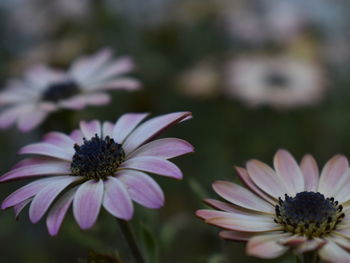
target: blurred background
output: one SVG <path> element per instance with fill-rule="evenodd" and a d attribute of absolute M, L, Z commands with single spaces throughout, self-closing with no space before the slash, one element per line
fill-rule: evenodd
<path fill-rule="evenodd" d="M 125 112 L 152 112 L 152 116 L 177 111 L 193 111 L 194 118 L 171 129 L 161 136 L 180 137 L 195 145 L 195 154 L 178 158 L 175 162 L 184 171 L 184 179 L 180 181 L 154 176 L 165 192 L 166 204 L 161 210 L 151 210 L 137 206 L 137 212 L 132 222 L 140 239 L 147 245 L 149 262 L 189 263 L 266 262 L 245 255 L 245 244 L 219 240 L 218 229 L 205 224 L 194 216 L 195 210 L 205 207 L 201 200 L 205 197 L 217 198 L 210 185 L 216 180 L 239 181 L 232 165 L 244 166 L 246 161 L 253 158 L 272 164 L 272 157 L 278 148 L 287 148 L 299 161 L 305 153 L 313 153 L 320 167 L 335 153 L 350 155 L 350 79 L 349 75 L 350 65 L 350 2 L 345 0 L 250 0 L 67 0 L 0 0 L 0 83 L 3 88 L 10 77 L 20 77 L 26 68 L 36 63 L 44 63 L 64 69 L 79 55 L 93 53 L 106 46 L 112 47 L 118 55 L 132 55 L 137 68 L 133 75 L 142 81 L 144 89 L 133 93 L 114 91 L 112 103 L 103 107 L 90 107 L 74 114 L 75 128 L 80 120 L 100 119 L 114 121 Z M 12 210 L 1 212 L 0 226 L 1 262 L 38 263 L 87 262 L 88 249 L 94 249 L 94 253 L 110 255 L 120 254 L 126 262 L 133 262 L 115 220 L 108 214 L 102 211 L 96 225 L 89 231 L 81 231 L 69 213 L 58 236 L 53 238 L 48 235 L 43 219 L 36 226 L 30 223 L 25 211 L 16 223 Z M 37 130 L 24 134 L 13 128 L 0 132 L 1 173 L 7 172 L 20 158 L 16 154 L 20 147 L 39 140 L 46 131 L 45 124 Z M 1 185 L 0 195 L 2 199 L 24 183 L 14 182 Z M 296 262 L 290 253 L 272 262 Z M 50 117 L 47 122 L 59 121 L 60 113 Z M 111 261 L 89 261 L 94 262 L 115 262 Z"/>

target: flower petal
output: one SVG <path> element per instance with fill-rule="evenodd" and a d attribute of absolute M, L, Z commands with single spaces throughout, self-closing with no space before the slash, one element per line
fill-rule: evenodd
<path fill-rule="evenodd" d="M 35 195 L 41 190 L 49 183 L 51 182 L 55 182 L 60 176 L 55 176 L 57 177 L 53 177 L 36 180 L 18 189 L 7 197 L 2 203 L 1 208 L 1 209 L 5 209 L 9 207 L 14 206 L 30 198 Z"/>
<path fill-rule="evenodd" d="M 302 173 L 303 173 L 305 182 L 305 191 L 311 191 L 316 192 L 317 190 L 319 179 L 319 170 L 316 162 L 314 158 L 310 155 L 305 155 L 302 160 L 300 165 Z"/>
<path fill-rule="evenodd" d="M 101 125 L 99 121 L 96 120 L 88 122 L 84 121 L 81 121 L 80 124 L 80 128 L 84 136 L 87 140 L 89 140 L 97 134 L 100 138 L 101 134 Z"/>
<path fill-rule="evenodd" d="M 102 126 L 102 137 L 104 137 L 108 136 L 113 137 L 113 132 L 114 124 L 110 122 L 106 121 L 105 121 Z"/>
<path fill-rule="evenodd" d="M 114 216 L 121 219 L 128 220 L 132 218 L 133 214 L 133 206 L 130 197 L 126 188 L 120 180 L 116 178 L 112 177 L 108 177 L 108 179 L 104 182 L 104 186 L 105 190 L 103 201 L 103 205 L 106 210 Z"/>
<path fill-rule="evenodd" d="M 240 178 L 246 185 L 247 187 L 259 196 L 264 199 L 268 202 L 274 205 L 277 202 L 271 198 L 258 188 L 251 179 L 246 169 L 239 167 L 235 167 L 236 171 Z"/>
<path fill-rule="evenodd" d="M 130 153 L 131 152 L 144 143 L 150 140 L 168 128 L 191 116 L 191 112 L 175 112 L 177 113 L 172 113 L 156 117 L 149 120 L 145 122 L 135 129 L 126 139 L 123 147 L 126 153 Z"/>
<path fill-rule="evenodd" d="M 94 224 L 98 216 L 102 202 L 104 189 L 104 185 L 102 180 L 97 181 L 97 182 L 93 180 L 89 180 L 81 185 L 76 192 L 73 202 L 73 213 L 76 220 L 78 224 L 82 229 L 86 229 L 91 228 Z"/>
<path fill-rule="evenodd" d="M 150 208 L 156 209 L 162 207 L 164 203 L 164 194 L 162 190 L 158 184 L 149 176 L 142 172 L 129 170 L 127 171 L 122 171 L 117 174 L 118 178 L 127 186 L 127 190 L 132 200 L 133 200 L 143 206 Z"/>
<path fill-rule="evenodd" d="M 60 161 L 50 161 L 52 162 L 47 161 L 47 162 L 40 164 L 36 164 L 25 166 L 19 167 L 10 171 L 6 173 L 0 177 L 0 182 L 2 182 L 24 178 L 34 177 L 41 176 L 58 175 L 62 175 L 66 174 L 67 175 L 71 173 L 70 166 L 70 164 L 66 162 Z"/>
<path fill-rule="evenodd" d="M 27 205 L 33 200 L 33 198 L 29 198 L 17 204 L 13 207 L 15 214 L 16 219 L 18 219 L 19 215 L 21 212 L 25 207 Z"/>
<path fill-rule="evenodd" d="M 63 133 L 59 132 L 49 132 L 44 136 L 43 141 L 50 144 L 54 145 L 58 147 L 64 148 L 67 152 L 74 153 L 74 149 L 73 147 L 75 143 L 70 137 Z"/>
<path fill-rule="evenodd" d="M 326 242 L 324 239 L 318 238 L 314 238 L 312 239 L 307 241 L 299 245 L 295 250 L 298 254 L 301 254 L 306 252 L 320 249 Z"/>
<path fill-rule="evenodd" d="M 270 204 L 263 200 L 259 198 L 251 192 L 244 188 L 236 184 L 230 182 L 222 181 L 217 181 L 213 183 L 213 189 L 222 197 L 228 201 L 239 206 L 256 211 L 274 214 L 274 207 Z"/>
<path fill-rule="evenodd" d="M 252 160 L 247 162 L 247 169 L 249 176 L 256 186 L 257 186 L 265 192 L 276 199 L 279 197 L 284 195 L 287 191 L 280 177 L 278 177 L 274 170 L 264 163 L 257 160 Z"/>
<path fill-rule="evenodd" d="M 48 143 L 44 143 L 43 142 L 39 143 L 35 143 L 25 146 L 20 149 L 19 154 L 35 154 L 52 157 L 68 161 L 71 161 L 73 156 L 73 152 L 67 152 L 66 150 L 54 145 Z"/>
<path fill-rule="evenodd" d="M 18 127 L 22 132 L 26 132 L 31 130 L 38 126 L 41 122 L 43 122 L 46 117 L 47 117 L 48 113 L 47 111 L 38 109 L 31 109 L 33 110 L 29 110 L 21 114 L 18 119 Z"/>
<path fill-rule="evenodd" d="M 97 83 L 94 85 L 93 85 L 96 89 L 103 90 L 125 90 L 134 91 L 139 89 L 142 87 L 141 82 L 135 79 L 126 77 L 123 77 L 101 83 Z"/>
<path fill-rule="evenodd" d="M 31 204 L 29 211 L 29 216 L 32 223 L 37 223 L 42 217 L 54 200 L 67 186 L 80 178 L 71 176 L 63 176 L 58 178 L 54 181 L 52 181 L 45 186 L 40 192 L 36 194 Z"/>
<path fill-rule="evenodd" d="M 68 191 L 62 196 L 59 199 L 53 206 L 50 210 L 49 214 L 48 214 L 46 222 L 49 233 L 52 237 L 58 234 L 59 230 L 66 213 L 72 202 L 77 189 L 77 187 L 74 187 Z"/>
<path fill-rule="evenodd" d="M 278 257 L 285 253 L 289 248 L 278 243 L 279 240 L 284 237 L 288 237 L 291 233 L 282 233 L 278 232 L 276 233 L 266 234 L 253 237 L 248 241 L 246 250 L 248 255 L 268 259 L 270 259 Z"/>
<path fill-rule="evenodd" d="M 348 161 L 346 157 L 341 155 L 336 155 L 327 162 L 323 169 L 321 173 L 319 184 L 317 190 L 322 193 L 326 196 L 328 197 L 332 197 L 343 184 L 345 179 L 346 179 L 346 176 L 343 176 L 346 172 L 349 166 L 349 165 Z"/>
<path fill-rule="evenodd" d="M 164 159 L 155 157 L 135 157 L 124 162 L 120 167 L 121 168 L 125 168 L 138 170 L 152 173 L 170 177 L 178 179 L 182 179 L 182 173 L 180 169 L 174 164 Z"/>
<path fill-rule="evenodd" d="M 346 250 L 342 248 L 332 241 L 328 241 L 319 251 L 319 255 L 321 259 L 327 262 L 346 263 L 350 262 L 350 255 Z"/>
<path fill-rule="evenodd" d="M 247 241 L 257 233 L 241 232 L 229 230 L 222 230 L 224 231 L 220 231 L 219 236 L 224 239 L 226 240 L 243 241 Z"/>
<path fill-rule="evenodd" d="M 303 175 L 297 163 L 293 157 L 288 151 L 284 150 L 278 150 L 274 158 L 274 165 L 277 175 L 281 177 L 286 187 L 290 191 L 288 191 L 293 197 L 299 192 L 304 191 L 304 184 L 305 186 Z"/>
<path fill-rule="evenodd" d="M 142 114 L 134 113 L 129 113 L 123 115 L 119 118 L 115 124 L 113 131 L 113 139 L 118 143 L 123 143 L 125 139 L 135 128 L 145 117 L 147 117 L 148 113 L 140 113 Z M 124 149 L 124 144 L 123 147 Z"/>
<path fill-rule="evenodd" d="M 193 152 L 194 149 L 192 145 L 185 141 L 180 139 L 174 138 L 166 138 L 162 139 L 159 139 L 148 143 L 144 145 L 137 149 L 128 156 L 129 158 L 133 157 L 148 156 L 158 157 L 162 158 L 167 159 L 173 158 L 187 153 Z"/>

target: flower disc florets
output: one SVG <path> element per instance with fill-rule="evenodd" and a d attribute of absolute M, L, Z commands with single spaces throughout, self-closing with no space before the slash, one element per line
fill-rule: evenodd
<path fill-rule="evenodd" d="M 343 219 L 345 215 L 342 211 L 343 207 L 333 198 L 325 198 L 324 195 L 318 192 L 308 192 L 304 191 L 304 192 L 297 193 L 295 197 L 291 197 L 286 194 L 285 199 L 279 198 L 279 205 L 276 205 L 275 209 L 276 215 L 275 222 L 283 225 L 286 231 L 305 236 L 309 238 L 316 237 L 321 237 L 329 233 L 334 230 L 337 224 Z"/>
<path fill-rule="evenodd" d="M 43 93 L 42 96 L 42 100 L 44 101 L 57 102 L 57 101 L 69 98 L 79 93 L 79 89 L 77 85 L 74 81 L 67 81 L 63 82 L 60 82 L 51 84 Z"/>
<path fill-rule="evenodd" d="M 119 166 L 125 159 L 125 154 L 121 144 L 116 143 L 113 139 L 108 136 L 103 139 L 96 135 L 89 140 L 83 139 L 84 141 L 82 145 L 74 144 L 75 153 L 71 165 L 72 175 L 79 176 L 83 176 L 89 179 L 104 179 L 108 176 L 113 176 Z"/>

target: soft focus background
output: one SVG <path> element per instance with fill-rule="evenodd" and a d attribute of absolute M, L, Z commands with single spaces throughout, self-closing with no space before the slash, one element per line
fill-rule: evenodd
<path fill-rule="evenodd" d="M 47 63 L 53 66 L 65 68 L 79 55 L 93 53 L 103 47 L 110 46 L 120 55 L 132 55 L 137 66 L 134 76 L 141 80 L 145 88 L 135 93 L 114 92 L 112 103 L 104 107 L 90 107 L 83 111 L 75 113 L 75 128 L 81 119 L 115 120 L 124 112 L 152 112 L 152 116 L 177 111 L 193 111 L 194 118 L 167 131 L 163 136 L 179 137 L 187 140 L 195 146 L 197 153 L 174 160 L 184 172 L 184 180 L 180 181 L 154 176 L 165 191 L 166 203 L 162 209 L 155 211 L 139 207 L 133 221 L 140 239 L 145 239 L 149 252 L 150 262 L 185 263 L 266 262 L 245 255 L 243 243 L 226 242 L 219 239 L 217 229 L 205 224 L 194 216 L 195 210 L 205 207 L 200 200 L 206 197 L 217 198 L 210 185 L 215 180 L 238 181 L 232 165 L 244 166 L 247 160 L 255 158 L 271 164 L 273 155 L 278 148 L 287 148 L 299 161 L 305 153 L 313 154 L 321 167 L 333 154 L 342 153 L 350 157 L 350 46 L 350 1 L 330 0 L 146 0 L 0 0 L 0 81 L 3 88 L 10 77 L 20 76 L 24 69 L 35 63 Z M 126 262 L 132 262 L 116 222 L 109 214 L 102 212 L 96 225 L 89 231 L 80 231 L 69 212 L 58 237 L 49 237 L 43 219 L 36 226 L 30 223 L 25 211 L 16 222 L 12 211 L 3 211 L 0 216 L 1 262 L 38 263 L 86 262 L 89 249 L 94 249 L 96 253 L 115 254 L 117 246 Z M 15 128 L 0 132 L 0 171 L 4 173 L 21 158 L 15 154 L 22 145 L 38 141 L 47 130 L 45 124 L 35 131 L 23 135 Z M 24 182 L 1 184 L 0 198 L 4 198 Z M 293 257 L 289 254 L 272 262 L 294 262 Z M 61 114 L 50 117 L 49 122 L 59 121 Z"/>

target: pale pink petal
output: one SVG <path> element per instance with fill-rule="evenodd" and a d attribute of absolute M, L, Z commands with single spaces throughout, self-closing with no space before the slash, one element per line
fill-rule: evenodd
<path fill-rule="evenodd" d="M 100 138 L 101 134 L 101 125 L 99 121 L 96 120 L 88 122 L 84 121 L 81 121 L 80 124 L 80 128 L 84 136 L 87 140 L 89 140 L 97 134 Z"/>
<path fill-rule="evenodd" d="M 113 177 L 109 177 L 104 183 L 104 189 L 103 205 L 106 210 L 114 216 L 121 219 L 128 220 L 132 218 L 133 214 L 133 207 L 131 199 L 128 193 L 127 189 L 124 185 L 119 179 Z"/>
<path fill-rule="evenodd" d="M 250 216 L 238 214 L 217 211 L 215 211 L 219 213 L 226 214 L 221 216 L 208 218 L 205 222 L 209 224 L 230 230 L 240 231 L 247 232 L 261 232 L 272 231 L 283 230 L 283 227 L 273 222 L 273 219 L 269 217 L 260 215 L 250 215 Z"/>
<path fill-rule="evenodd" d="M 15 105 L 14 107 L 8 108 L 1 112 L 0 117 L 0 127 L 1 129 L 5 129 L 11 126 L 18 118 L 22 114 L 32 107 L 32 105 L 27 105 L 19 106 Z"/>
<path fill-rule="evenodd" d="M 288 151 L 284 150 L 278 150 L 274 157 L 274 165 L 277 175 L 281 177 L 285 185 L 288 190 L 288 193 L 294 196 L 299 192 L 304 191 L 304 178 L 302 173 L 297 163 L 293 157 Z"/>
<path fill-rule="evenodd" d="M 76 129 L 72 131 L 70 135 L 70 137 L 73 141 L 79 145 L 83 144 L 83 138 L 84 136 L 82 132 L 80 131 L 82 130 Z"/>
<path fill-rule="evenodd" d="M 220 231 L 219 236 L 224 239 L 228 240 L 241 241 L 247 241 L 257 233 L 247 232 L 240 232 L 236 231 L 222 230 L 224 231 Z"/>
<path fill-rule="evenodd" d="M 131 199 L 145 207 L 156 209 L 162 207 L 164 204 L 164 193 L 160 187 L 151 177 L 146 174 L 142 172 L 129 170 L 130 171 L 122 171 L 116 175 L 126 186 Z"/>
<path fill-rule="evenodd" d="M 257 160 L 252 160 L 247 163 L 247 169 L 249 176 L 254 183 L 258 187 L 271 196 L 277 199 L 282 196 L 286 193 L 288 193 L 286 188 L 283 182 L 280 177 L 278 177 L 274 170 L 267 165 Z"/>
<path fill-rule="evenodd" d="M 275 205 L 276 201 L 262 191 L 256 186 L 249 176 L 249 175 L 246 169 L 239 167 L 235 167 L 236 170 L 238 174 L 241 179 L 246 185 L 248 188 L 268 202 Z"/>
<path fill-rule="evenodd" d="M 286 246 L 295 247 L 296 247 L 302 244 L 308 240 L 306 236 L 293 235 L 288 237 L 282 238 L 279 240 L 279 244 Z"/>
<path fill-rule="evenodd" d="M 323 246 L 327 242 L 323 239 L 319 238 L 314 238 L 312 239 L 307 241 L 299 245 L 295 250 L 298 254 L 301 254 L 310 251 L 317 250 Z"/>
<path fill-rule="evenodd" d="M 67 152 L 74 153 L 74 149 L 73 147 L 75 143 L 70 137 L 63 133 L 59 132 L 50 132 L 46 134 L 43 139 L 44 142 L 52 144 L 65 149 Z"/>
<path fill-rule="evenodd" d="M 19 154 L 35 154 L 52 157 L 60 159 L 67 161 L 71 161 L 73 156 L 73 152 L 68 152 L 63 148 L 47 143 L 35 143 L 25 146 L 20 149 Z M 73 145 L 72 148 L 73 150 Z"/>
<path fill-rule="evenodd" d="M 105 48 L 93 55 L 87 56 L 82 56 L 75 60 L 68 71 L 70 76 L 72 76 L 74 79 L 83 84 L 88 84 L 90 80 L 94 78 L 96 76 L 92 74 L 92 73 L 102 67 L 112 56 L 113 51 L 109 48 Z"/>
<path fill-rule="evenodd" d="M 73 202 L 73 213 L 76 220 L 78 224 L 82 229 L 86 229 L 91 228 L 94 224 L 98 216 L 100 209 L 103 197 L 104 189 L 104 185 L 102 180 L 97 181 L 89 180 L 81 185 L 76 192 Z"/>
<path fill-rule="evenodd" d="M 140 113 L 142 114 L 134 113 L 128 113 L 130 114 L 125 114 L 120 117 L 117 121 L 114 127 L 113 132 L 113 139 L 118 143 L 123 143 L 125 139 L 135 128 L 145 117 L 147 117 L 148 113 Z"/>
<path fill-rule="evenodd" d="M 50 161 L 52 162 L 48 162 L 41 164 L 37 164 L 25 166 L 20 167 L 12 170 L 6 173 L 0 177 L 0 182 L 3 182 L 18 179 L 34 177 L 40 176 L 59 175 L 67 175 L 71 173 L 70 166 L 71 165 L 67 162 L 61 161 Z"/>
<path fill-rule="evenodd" d="M 274 207 L 262 199 L 261 199 L 248 190 L 236 184 L 230 182 L 222 181 L 217 181 L 213 183 L 213 188 L 215 192 L 228 201 L 239 206 L 256 211 L 274 214 Z"/>
<path fill-rule="evenodd" d="M 47 184 L 40 192 L 36 194 L 31 204 L 29 211 L 29 216 L 32 223 L 36 223 L 40 220 L 54 200 L 67 186 L 77 180 L 82 179 L 74 176 L 62 176 L 61 178 L 57 178 L 57 180 L 53 182 Z"/>
<path fill-rule="evenodd" d="M 316 192 L 317 190 L 319 178 L 319 170 L 316 162 L 314 158 L 310 155 L 305 155 L 302 160 L 300 165 L 302 173 L 303 173 L 305 182 L 305 191 L 311 191 Z"/>
<path fill-rule="evenodd" d="M 340 155 L 336 155 L 328 161 L 322 170 L 318 187 L 318 191 L 328 197 L 332 197 L 343 184 L 347 176 L 344 176 L 349 166 L 348 159 L 344 156 Z"/>
<path fill-rule="evenodd" d="M 105 121 L 102 126 L 102 137 L 110 136 L 111 137 L 113 136 L 113 132 L 114 124 L 110 122 L 106 121 Z"/>
<path fill-rule="evenodd" d="M 120 167 L 120 168 L 124 168 L 138 170 L 152 173 L 165 176 L 170 177 L 177 179 L 182 179 L 182 173 L 180 169 L 174 164 L 164 159 L 155 157 L 135 157 L 124 162 Z"/>
<path fill-rule="evenodd" d="M 124 145 L 123 143 L 123 148 L 126 153 L 130 153 L 131 152 L 144 143 L 152 139 L 166 129 L 180 122 L 192 114 L 189 112 L 175 112 L 177 113 L 172 113 L 156 117 L 149 120 L 145 122 L 135 129 L 126 139 Z"/>
<path fill-rule="evenodd" d="M 95 106 L 101 105 L 105 105 L 109 103 L 111 99 L 109 95 L 110 94 L 104 93 L 94 93 L 90 94 L 86 94 L 85 96 L 85 100 L 88 105 L 97 105 Z"/>
<path fill-rule="evenodd" d="M 49 183 L 54 182 L 60 178 L 56 176 L 57 177 L 52 177 L 48 178 L 40 179 L 26 185 L 18 189 L 7 197 L 2 203 L 1 208 L 1 209 L 5 209 L 18 204 L 32 197 L 38 193 L 41 190 Z"/>
<path fill-rule="evenodd" d="M 20 168 L 18 167 L 30 166 L 36 164 L 44 164 L 53 160 L 52 159 L 51 157 L 34 157 L 32 158 L 27 158 L 20 161 L 15 165 L 11 168 L 13 169 Z"/>
<path fill-rule="evenodd" d="M 48 112 L 43 110 L 37 109 L 33 109 L 33 110 L 25 112 L 19 116 L 18 123 L 18 127 L 22 132 L 26 132 L 31 130 L 38 126 L 40 123 L 44 121 L 48 114 Z"/>
<path fill-rule="evenodd" d="M 59 101 L 58 105 L 59 105 L 60 108 L 76 110 L 80 110 L 86 107 L 87 103 L 85 94 L 80 94 L 82 95 L 76 95 L 76 96 Z"/>
<path fill-rule="evenodd" d="M 77 187 L 74 187 L 68 191 L 62 196 L 59 199 L 51 208 L 46 221 L 47 227 L 50 235 L 53 236 L 57 235 L 59 231 L 60 227 L 68 209 L 70 206 L 72 202 L 77 189 Z"/>
<path fill-rule="evenodd" d="M 238 206 L 217 200 L 213 199 L 205 199 L 202 201 L 208 205 L 216 209 L 228 212 L 231 212 L 240 214 L 251 215 L 255 215 L 256 213 L 256 212 L 246 209 L 242 208 Z"/>
<path fill-rule="evenodd" d="M 289 233 L 284 233 L 279 232 L 275 233 L 267 234 L 253 237 L 248 241 L 246 249 L 248 255 L 268 259 L 276 258 L 280 256 L 286 252 L 289 248 L 288 246 L 284 246 L 278 243 L 279 239 L 292 235 Z"/>
<path fill-rule="evenodd" d="M 175 138 L 163 138 L 165 139 L 160 139 L 152 141 L 144 145 L 137 149 L 128 156 L 128 158 L 134 157 L 149 156 L 158 157 L 162 158 L 167 159 L 173 158 L 187 153 L 193 152 L 194 150 L 193 146 L 187 142 L 183 140 Z"/>
<path fill-rule="evenodd" d="M 342 263 L 346 263 L 350 262 L 350 253 L 345 250 L 332 241 L 328 241 L 319 251 L 318 254 L 322 260 L 326 261 L 327 262 Z"/>
<path fill-rule="evenodd" d="M 250 218 L 254 218 L 257 214 L 255 213 L 242 210 L 243 209 L 240 210 L 236 208 L 237 209 L 232 210 L 228 210 L 220 211 L 209 209 L 201 209 L 196 211 L 195 215 L 201 219 L 206 220 L 219 217 L 226 217 L 230 215 L 230 213 L 239 216 L 239 215 L 244 216 L 246 216 Z M 261 218 L 259 214 L 257 218 Z"/>
<path fill-rule="evenodd" d="M 328 241 L 329 240 L 332 240 L 334 242 L 338 245 L 347 250 L 350 250 L 350 240 L 347 238 L 343 236 L 335 235 L 334 234 L 332 235 L 327 236 Z"/>
<path fill-rule="evenodd" d="M 13 207 L 15 214 L 16 219 L 18 219 L 19 215 L 21 212 L 25 207 L 27 205 L 31 202 L 33 198 L 29 198 L 17 204 Z"/>
<path fill-rule="evenodd" d="M 94 89 L 105 90 L 123 90 L 134 91 L 140 89 L 142 85 L 141 86 L 141 82 L 137 80 L 132 78 L 122 77 L 123 78 L 118 78 L 114 80 L 110 80 L 102 83 L 96 83 L 92 86 L 94 86 Z"/>
<path fill-rule="evenodd" d="M 345 173 L 344 172 L 342 183 L 340 186 L 338 183 L 338 187 L 337 191 L 334 191 L 334 194 L 331 196 L 335 198 L 335 200 L 339 202 L 339 203 L 344 203 L 350 200 L 350 190 L 349 192 L 350 186 L 350 171 L 349 167 Z M 343 204 L 345 209 L 346 208 L 344 204 Z"/>

